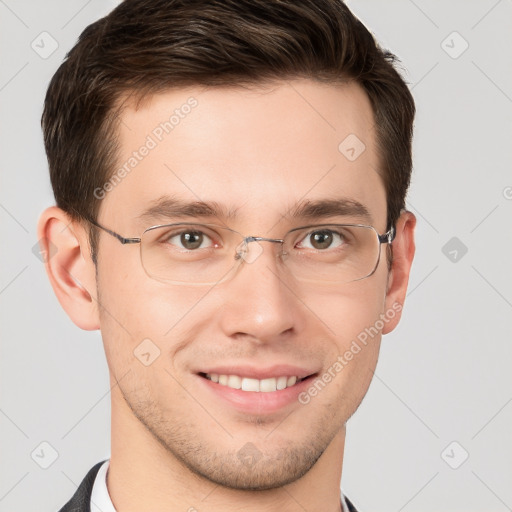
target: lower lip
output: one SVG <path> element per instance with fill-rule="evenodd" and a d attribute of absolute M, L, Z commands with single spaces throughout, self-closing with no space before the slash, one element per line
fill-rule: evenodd
<path fill-rule="evenodd" d="M 298 395 L 310 386 L 311 382 L 315 376 L 313 375 L 303 380 L 288 388 L 271 392 L 252 392 L 235 389 L 216 383 L 202 376 L 198 375 L 198 377 L 209 390 L 217 396 L 238 410 L 245 413 L 261 415 L 274 413 L 293 403 L 299 404 Z"/>

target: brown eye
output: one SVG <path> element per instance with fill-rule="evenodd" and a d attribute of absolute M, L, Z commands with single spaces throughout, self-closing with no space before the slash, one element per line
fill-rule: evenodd
<path fill-rule="evenodd" d="M 338 248 L 345 243 L 345 237 L 342 233 L 336 232 L 330 229 L 321 229 L 308 232 L 299 244 L 299 248 L 313 249 L 319 251 L 330 249 Z"/>
<path fill-rule="evenodd" d="M 331 245 L 333 240 L 333 236 L 332 232 L 326 231 L 319 231 L 309 235 L 311 245 L 316 249 L 326 249 Z"/>
<path fill-rule="evenodd" d="M 182 229 L 179 231 L 172 231 L 166 234 L 161 238 L 161 242 L 170 246 L 175 249 L 186 251 L 193 251 L 199 249 L 211 248 L 215 246 L 210 236 L 199 230 L 195 229 Z"/>
<path fill-rule="evenodd" d="M 180 234 L 180 242 L 184 248 L 189 250 L 196 249 L 200 247 L 203 241 L 204 237 L 203 233 L 199 232 L 185 232 Z"/>

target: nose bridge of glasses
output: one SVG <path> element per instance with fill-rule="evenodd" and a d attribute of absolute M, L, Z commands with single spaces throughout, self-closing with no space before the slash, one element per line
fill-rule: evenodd
<path fill-rule="evenodd" d="M 243 239 L 248 243 L 248 242 L 257 241 L 265 241 L 277 243 L 282 243 L 285 241 L 282 239 L 278 239 L 263 237 L 252 236 L 248 236 Z"/>
<path fill-rule="evenodd" d="M 263 247 L 258 242 L 265 241 L 275 243 L 283 244 L 285 240 L 256 236 L 245 236 L 239 244 L 237 245 L 235 259 L 244 261 L 248 263 L 252 263 L 261 255 L 263 251 Z M 252 245 L 252 250 L 249 249 L 249 245 L 252 241 L 257 243 Z"/>

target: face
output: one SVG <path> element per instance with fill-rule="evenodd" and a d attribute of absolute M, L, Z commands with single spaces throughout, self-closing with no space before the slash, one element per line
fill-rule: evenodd
<path fill-rule="evenodd" d="M 151 440 L 195 473 L 224 486 L 241 489 L 261 489 L 282 486 L 306 474 L 337 437 L 366 394 L 378 356 L 383 317 L 390 306 L 386 296 L 389 275 L 383 249 L 377 270 L 367 279 L 339 285 L 299 281 L 283 269 L 278 257 L 279 245 L 261 241 L 262 253 L 252 262 L 243 262 L 229 280 L 216 285 L 189 286 L 164 283 L 149 277 L 141 265 L 139 244 L 125 245 L 101 231 L 98 256 L 97 285 L 101 329 L 113 387 L 113 421 L 135 430 L 143 425 Z M 301 80 L 251 88 L 180 89 L 154 96 L 137 110 L 129 105 L 123 111 L 119 134 L 119 165 L 131 169 L 102 198 L 98 222 L 126 237 L 137 237 L 150 226 L 175 222 L 198 222 L 225 225 L 245 235 L 281 238 L 288 230 L 304 224 L 355 223 L 372 224 L 380 234 L 386 232 L 386 196 L 379 168 L 371 106 L 363 91 L 355 84 L 334 87 Z M 216 203 L 229 215 L 171 217 L 167 211 L 142 214 L 165 198 Z M 359 202 L 369 211 L 367 216 L 348 211 L 313 219 L 294 218 L 291 213 L 302 202 L 332 200 Z M 229 376 L 266 381 L 259 386 L 284 385 L 286 376 L 304 379 L 284 389 L 262 392 L 233 389 L 238 379 Z M 340 143 L 353 133 L 366 147 L 357 158 Z M 362 342 L 362 332 L 372 327 L 380 331 Z M 206 374 L 220 374 L 222 383 L 207 379 Z M 177 108 L 172 127 L 164 124 Z"/>

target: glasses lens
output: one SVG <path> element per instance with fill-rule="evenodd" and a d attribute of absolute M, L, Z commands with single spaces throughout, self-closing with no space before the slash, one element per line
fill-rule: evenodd
<path fill-rule="evenodd" d="M 141 251 L 142 265 L 149 276 L 161 281 L 178 284 L 213 284 L 226 279 L 243 260 L 252 264 L 252 260 L 240 256 L 240 249 L 244 237 L 231 229 L 215 225 L 190 223 L 152 227 L 145 231 L 141 240 Z M 329 224 L 305 227 L 292 230 L 285 236 L 281 260 L 293 277 L 299 280 L 321 283 L 345 283 L 365 278 L 373 273 L 378 263 L 380 254 L 380 244 L 376 230 L 370 226 Z M 252 256 L 262 253 L 261 245 L 260 252 L 256 251 L 257 247 L 251 248 Z M 252 246 L 254 242 L 246 244 Z"/>
<path fill-rule="evenodd" d="M 378 263 L 380 255 L 380 244 L 377 231 L 373 227 L 358 225 L 337 225 L 333 224 L 296 229 L 289 232 L 285 239 L 284 254 L 287 263 L 292 273 L 297 279 L 321 283 L 345 283 L 365 278 L 373 273 Z"/>
<path fill-rule="evenodd" d="M 229 229 L 214 225 L 188 223 L 152 227 L 143 233 L 141 241 L 141 253 L 142 265 L 149 276 L 162 281 L 179 284 L 213 284 L 223 279 L 230 270 L 235 267 L 234 250 L 229 250 L 242 240 L 241 236 Z"/>

